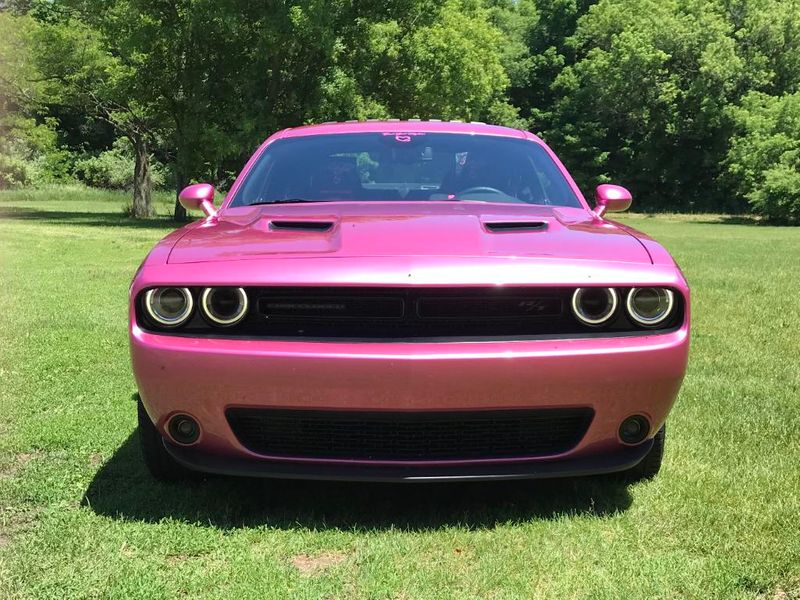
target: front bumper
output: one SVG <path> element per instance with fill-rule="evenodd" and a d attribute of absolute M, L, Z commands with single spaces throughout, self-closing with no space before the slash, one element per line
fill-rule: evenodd
<path fill-rule="evenodd" d="M 640 462 L 651 442 L 630 449 L 616 437 L 621 420 L 633 414 L 642 414 L 651 421 L 650 439 L 663 424 L 679 390 L 686 367 L 689 339 L 688 323 L 669 333 L 622 337 L 546 340 L 431 342 L 395 342 L 299 341 L 203 339 L 152 334 L 141 330 L 134 321 L 130 331 L 133 367 L 144 406 L 161 433 L 166 436 L 166 422 L 176 413 L 191 414 L 203 428 L 199 442 L 189 448 L 166 444 L 176 459 L 193 469 L 212 472 L 291 477 L 407 480 L 539 477 L 567 476 L 623 470 Z M 559 455 L 472 460 L 422 461 L 371 461 L 259 455 L 242 446 L 226 421 L 225 410 L 231 406 L 272 408 L 380 411 L 460 411 L 550 407 L 591 407 L 596 415 L 583 439 L 572 449 Z"/>

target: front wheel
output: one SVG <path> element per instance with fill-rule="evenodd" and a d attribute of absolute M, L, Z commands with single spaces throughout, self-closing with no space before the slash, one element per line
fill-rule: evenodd
<path fill-rule="evenodd" d="M 625 480 L 631 483 L 652 479 L 657 475 L 661 467 L 663 458 L 665 441 L 665 424 L 658 432 L 653 440 L 653 445 L 651 449 L 641 462 L 635 466 L 621 473 Z"/>
<path fill-rule="evenodd" d="M 148 415 L 140 399 L 137 394 L 138 430 L 141 450 L 145 465 L 153 477 L 161 481 L 172 482 L 185 480 L 191 477 L 192 472 L 181 465 L 168 453 L 164 446 L 163 439 Z"/>

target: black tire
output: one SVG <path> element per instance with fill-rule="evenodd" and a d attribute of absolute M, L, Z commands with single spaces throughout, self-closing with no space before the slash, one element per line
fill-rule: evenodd
<path fill-rule="evenodd" d="M 162 437 L 150 419 L 141 401 L 137 395 L 138 428 L 141 452 L 147 469 L 155 479 L 166 482 L 184 481 L 190 478 L 193 473 L 175 461 L 165 449 Z"/>
<path fill-rule="evenodd" d="M 632 468 L 625 471 L 622 474 L 625 480 L 631 483 L 653 479 L 659 472 L 662 464 L 665 442 L 665 424 L 658 432 L 653 440 L 654 442 L 651 449 L 641 462 Z"/>

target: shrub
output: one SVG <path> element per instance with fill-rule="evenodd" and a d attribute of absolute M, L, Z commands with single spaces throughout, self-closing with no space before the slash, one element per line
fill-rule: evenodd
<path fill-rule="evenodd" d="M 74 183 L 75 179 L 74 174 L 74 169 L 75 155 L 65 148 L 52 148 L 45 152 L 33 157 L 30 161 L 30 170 L 32 174 L 32 185 L 37 186 L 62 183 Z"/>
<path fill-rule="evenodd" d="M 26 187 L 31 184 L 31 174 L 29 164 L 25 161 L 18 157 L 0 154 L 0 189 L 12 189 Z"/>
<path fill-rule="evenodd" d="M 75 169 L 79 179 L 89 186 L 110 189 L 130 189 L 133 184 L 133 177 L 135 161 L 129 142 L 123 138 L 118 138 L 114 143 L 111 149 L 94 156 L 83 159 L 77 162 Z M 151 158 L 151 176 L 153 187 L 158 188 L 163 186 L 166 179 L 164 165 Z"/>
<path fill-rule="evenodd" d="M 33 186 L 56 183 L 65 183 L 73 181 L 73 164 L 74 156 L 66 149 L 58 145 L 56 128 L 59 126 L 55 119 L 49 118 L 39 121 L 33 118 L 26 118 L 15 115 L 8 115 L 0 121 L 0 188 L 11 188 Z"/>
<path fill-rule="evenodd" d="M 125 147 L 129 144 L 123 139 L 117 139 L 114 143 L 112 148 L 97 155 L 80 160 L 76 164 L 76 175 L 86 184 L 93 187 L 112 189 L 123 189 L 132 187 L 134 166 L 135 162 L 130 150 Z"/>

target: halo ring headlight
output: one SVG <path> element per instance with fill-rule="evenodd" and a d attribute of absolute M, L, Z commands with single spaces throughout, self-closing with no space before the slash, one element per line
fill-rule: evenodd
<path fill-rule="evenodd" d="M 627 295 L 626 306 L 628 314 L 635 323 L 648 327 L 655 326 L 663 322 L 672 314 L 674 306 L 674 292 L 668 289 L 659 287 L 639 287 L 630 289 Z"/>
<path fill-rule="evenodd" d="M 599 326 L 608 322 L 616 312 L 619 303 L 618 294 L 614 288 L 586 287 L 588 288 L 578 288 L 573 292 L 571 304 L 573 313 L 579 321 L 586 325 L 593 326 Z"/>
<path fill-rule="evenodd" d="M 247 313 L 249 302 L 246 292 L 243 288 L 220 287 L 218 288 L 204 288 L 201 297 L 201 305 L 204 316 L 215 325 L 222 326 L 231 326 L 242 320 Z"/>
<path fill-rule="evenodd" d="M 191 291 L 184 287 L 164 287 L 150 289 L 145 293 L 144 304 L 148 317 L 158 324 L 165 327 L 178 327 L 187 321 L 191 315 L 194 307 L 194 301 Z"/>

